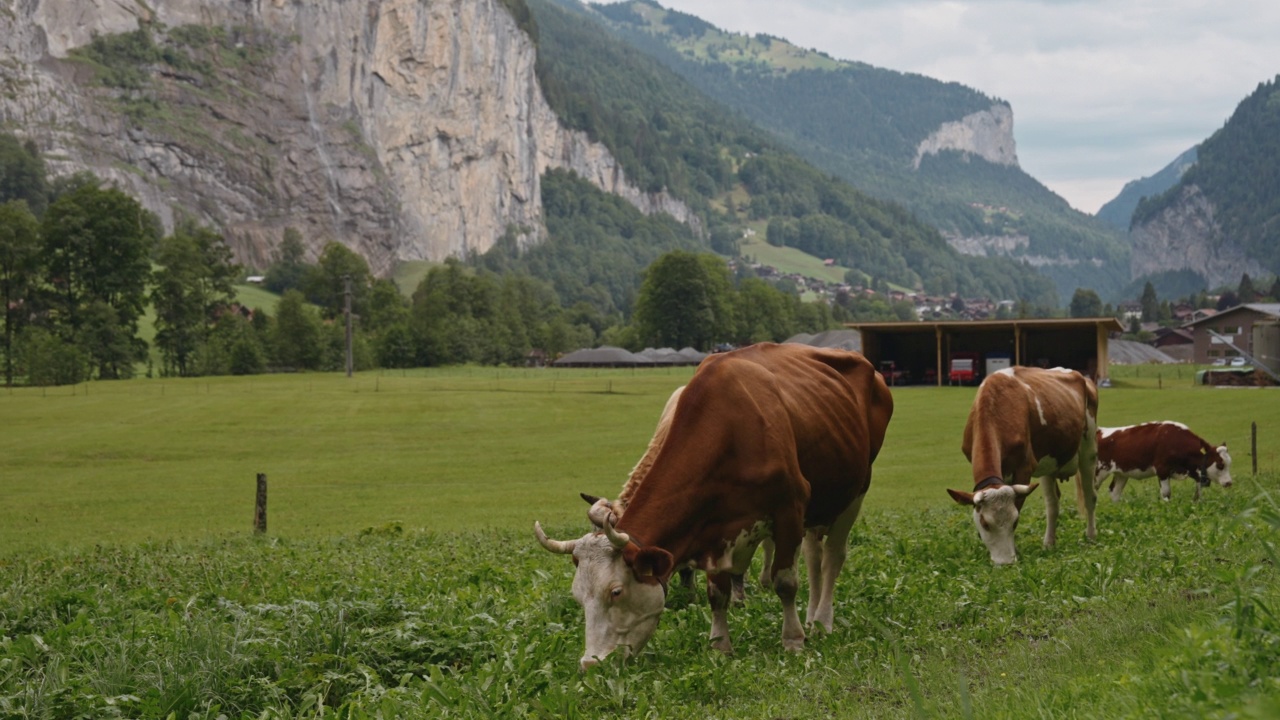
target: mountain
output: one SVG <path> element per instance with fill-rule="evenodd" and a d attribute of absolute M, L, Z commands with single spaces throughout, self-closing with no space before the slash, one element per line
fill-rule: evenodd
<path fill-rule="evenodd" d="M 1194 146 L 1181 154 L 1170 163 L 1153 175 L 1126 183 L 1118 195 L 1103 205 L 1096 213 L 1096 217 L 1108 223 L 1117 229 L 1127 233 L 1133 213 L 1139 202 L 1145 197 L 1152 197 L 1160 195 L 1176 184 L 1187 170 L 1196 162 L 1198 146 Z"/>
<path fill-rule="evenodd" d="M 368 6 L 334 0 L 299 3 L 225 3 L 212 0 L 177 0 L 161 3 L 10 3 L 0 15 L 0 88 L 0 123 L 37 143 L 56 175 L 88 169 L 131 192 L 170 227 L 180 214 L 221 229 L 241 263 L 263 270 L 287 226 L 301 229 L 313 259 L 326 239 L 337 240 L 364 256 L 376 272 L 384 273 L 401 260 L 433 260 L 485 250 L 512 227 L 525 245 L 541 240 L 540 178 L 549 169 L 566 168 L 649 212 L 664 211 L 687 223 L 699 222 L 686 206 L 661 192 L 645 192 L 630 183 L 606 147 L 564 126 L 544 98 L 535 73 L 536 45 L 516 18 L 523 2 L 490 0 L 388 0 Z"/>
<path fill-rule="evenodd" d="M 1256 277 L 1280 273 L 1280 76 L 1261 84 L 1241 102 L 1224 125 L 1199 146 L 1197 162 L 1184 173 L 1178 183 L 1158 196 L 1144 198 L 1134 211 L 1130 235 L 1133 246 L 1131 268 L 1133 277 L 1174 270 L 1191 270 L 1203 276 L 1210 287 L 1237 284 L 1244 273 Z"/>
<path fill-rule="evenodd" d="M 902 203 L 923 220 L 939 228 L 954 248 L 971 255 L 1008 255 L 1029 262 L 1054 279 L 1064 299 L 1080 285 L 1110 296 L 1127 281 L 1128 249 L 1117 230 L 1076 210 L 1018 167 L 1013 131 L 1013 113 L 1009 104 L 957 84 L 838 59 L 768 35 L 750 36 L 725 32 L 700 19 L 646 0 L 592 6 L 619 36 L 663 63 L 703 92 L 742 113 L 810 162 L 875 196 Z"/>
<path fill-rule="evenodd" d="M 571 240 L 554 237 L 548 226 L 570 227 L 574 250 L 551 255 L 577 258 L 605 236 L 641 262 L 653 252 L 641 238 L 659 238 L 664 247 L 708 246 L 732 255 L 738 237 L 751 230 L 853 269 L 853 278 L 1053 304 L 1051 286 L 1030 268 L 1005 258 L 963 258 L 931 227 L 892 202 L 870 197 L 798 158 L 774 138 L 639 51 L 611 37 L 584 5 L 539 0 L 390 0 L 367 5 L 336 0 L 255 3 L 178 0 L 162 3 L 16 3 L 11 0 L 0 14 L 0 125 L 35 143 L 55 175 L 91 170 L 135 196 L 169 228 L 185 216 L 220 229 L 240 263 L 263 270 L 288 227 L 300 229 L 312 259 L 327 240 L 336 240 L 365 257 L 375 272 L 386 275 L 398 262 L 526 251 Z M 582 289 L 582 297 L 613 295 L 598 306 L 626 308 L 626 289 L 639 283 L 630 265 Z M 645 214 L 670 216 L 682 231 L 660 224 L 635 234 L 637 222 L 590 193 L 614 194 Z M 543 182 L 554 174 L 555 222 L 549 223 Z"/>

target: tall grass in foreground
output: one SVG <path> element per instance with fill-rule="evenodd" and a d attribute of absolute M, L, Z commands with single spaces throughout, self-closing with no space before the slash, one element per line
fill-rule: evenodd
<path fill-rule="evenodd" d="M 1086 543 L 1079 518 L 1067 513 L 1056 550 L 1042 550 L 1043 506 L 1030 502 L 1018 536 L 1021 561 L 1011 568 L 993 568 L 964 508 L 868 511 L 854 530 L 849 561 L 839 583 L 836 631 L 812 638 L 802 654 L 781 651 L 778 601 L 758 588 L 729 617 L 737 654 L 727 658 L 707 648 L 708 610 L 700 595 L 674 586 L 659 630 L 644 653 L 627 663 L 610 661 L 582 676 L 575 667 L 582 647 L 582 612 L 570 597 L 571 563 L 538 547 L 527 530 L 435 534 L 405 531 L 393 524 L 327 540 L 235 539 L 97 547 L 80 551 L 21 553 L 0 559 L 0 717 L 291 718 L 498 718 L 1131 717 L 1276 717 L 1280 710 L 1280 587 L 1276 575 L 1280 475 L 1238 476 L 1236 489 L 1160 503 L 1148 492 L 1105 507 L 1098 542 Z M 566 537 L 584 531 L 584 522 L 549 529 Z"/>

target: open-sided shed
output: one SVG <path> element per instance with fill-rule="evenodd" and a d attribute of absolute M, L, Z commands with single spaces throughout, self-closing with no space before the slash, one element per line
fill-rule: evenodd
<path fill-rule="evenodd" d="M 997 368 L 1001 364 L 1065 367 L 1077 370 L 1099 381 L 1107 377 L 1109 334 L 1123 331 L 1122 325 L 1114 318 L 1039 319 L 1022 318 L 1013 320 L 851 323 L 846 326 L 860 331 L 862 353 L 884 372 L 892 372 L 891 383 L 946 384 L 951 359 L 956 356 L 976 357 L 979 379 L 990 365 Z"/>

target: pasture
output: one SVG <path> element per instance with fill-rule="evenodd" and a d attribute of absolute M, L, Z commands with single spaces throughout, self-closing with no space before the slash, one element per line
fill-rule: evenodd
<path fill-rule="evenodd" d="M 452 369 L 373 374 L 145 380 L 0 392 L 0 458 L 0 717 L 752 717 L 1142 717 L 1273 716 L 1279 711 L 1280 629 L 1274 543 L 1280 524 L 1280 394 L 1272 390 L 1197 388 L 1145 366 L 1115 372 L 1116 387 L 1100 391 L 1103 426 L 1172 418 L 1233 449 L 1235 489 L 1211 488 L 1193 505 L 1189 482 L 1175 483 L 1172 503 L 1159 503 L 1155 481 L 1133 481 L 1122 504 L 1099 499 L 1099 541 L 1087 544 L 1075 512 L 1065 512 L 1056 550 L 1042 550 L 1043 500 L 1033 494 L 1018 534 L 1019 564 L 992 569 L 966 510 L 951 503 L 943 489 L 971 484 L 958 444 L 973 388 L 903 388 L 837 594 L 837 629 L 794 656 L 780 651 L 778 600 L 757 589 L 729 617 L 738 654 L 725 658 L 705 647 L 710 615 L 700 594 L 674 588 L 657 635 L 638 659 L 577 674 L 583 619 L 569 592 L 572 564 L 537 547 L 530 526 L 539 518 L 554 536 L 576 536 L 586 530 L 580 491 L 613 495 L 643 450 L 665 399 L 692 371 Z M 269 529 L 265 539 L 249 535 L 257 472 L 270 478 Z M 1259 477 L 1250 475 L 1249 422 L 1259 424 Z"/>

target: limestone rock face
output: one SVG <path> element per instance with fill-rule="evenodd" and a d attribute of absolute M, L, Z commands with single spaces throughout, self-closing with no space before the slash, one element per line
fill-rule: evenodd
<path fill-rule="evenodd" d="M 978 156 L 994 164 L 1008 166 L 1017 166 L 1016 144 L 1013 133 L 1013 113 L 1009 105 L 997 103 L 988 110 L 972 113 L 958 121 L 945 123 L 918 145 L 914 165 L 917 170 L 924 156 L 947 150 L 953 150 Z"/>
<path fill-rule="evenodd" d="M 1207 279 L 1209 287 L 1236 284 L 1245 272 L 1255 276 L 1269 274 L 1258 262 L 1247 258 L 1239 247 L 1227 241 L 1214 217 L 1216 208 L 1196 184 L 1183 187 L 1177 201 L 1148 221 L 1132 228 L 1129 235 L 1133 245 L 1131 257 L 1131 276 L 1135 278 L 1155 272 L 1189 269 L 1201 274 Z"/>
<path fill-rule="evenodd" d="M 544 98 L 534 71 L 536 49 L 498 0 L 232 0 L 176 0 L 147 4 L 127 0 L 0 0 L 0 124 L 36 141 L 55 174 L 89 169 L 135 195 L 171 228 L 180 212 L 221 229 L 241 263 L 264 269 L 286 226 L 301 229 L 313 258 L 327 240 L 336 240 L 364 256 L 376 272 L 387 272 L 397 260 L 434 259 L 486 250 L 510 229 L 527 245 L 543 236 L 540 177 L 549 168 L 570 168 L 602 189 L 623 196 L 645 212 L 666 212 L 700 230 L 698 218 L 682 202 L 664 193 L 649 194 L 632 185 L 606 147 L 562 126 Z M 170 30 L 197 25 L 223 31 L 212 72 L 178 71 L 160 63 L 148 69 L 151 80 L 143 90 L 125 91 L 94 83 L 92 68 L 69 54 L 98 35 L 112 35 L 152 23 Z"/>

